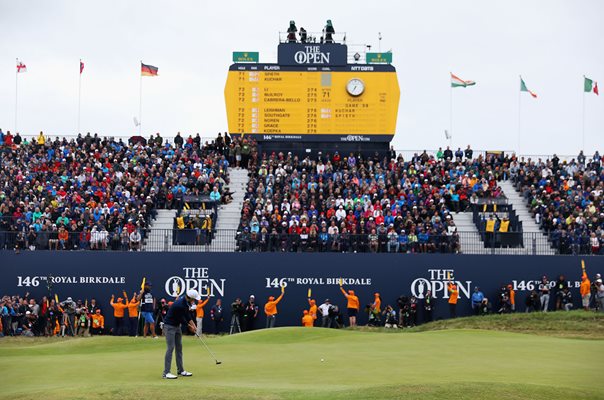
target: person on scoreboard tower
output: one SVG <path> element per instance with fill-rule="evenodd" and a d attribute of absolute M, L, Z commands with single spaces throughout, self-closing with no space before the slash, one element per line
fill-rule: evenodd
<path fill-rule="evenodd" d="M 287 39 L 288 43 L 296 43 L 296 32 L 298 31 L 295 24 L 295 21 L 291 20 L 289 26 L 287 30 Z"/>

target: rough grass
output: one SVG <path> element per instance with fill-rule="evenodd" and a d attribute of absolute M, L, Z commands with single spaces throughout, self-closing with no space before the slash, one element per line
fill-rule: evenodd
<path fill-rule="evenodd" d="M 604 313 L 587 312 L 580 310 L 568 312 L 528 313 L 518 313 L 501 315 L 495 314 L 478 317 L 469 317 L 436 321 L 431 323 L 420 325 L 416 327 L 396 330 L 380 328 L 372 328 L 362 327 L 361 330 L 375 330 L 387 332 L 422 332 L 436 330 L 465 329 L 475 329 L 523 333 L 548 336 L 571 338 L 596 339 L 604 339 Z"/>
<path fill-rule="evenodd" d="M 229 399 L 426 399 L 443 398 L 466 399 L 603 399 L 599 388 L 601 357 L 604 350 L 604 342 L 595 335 L 576 335 L 583 330 L 574 325 L 585 323 L 585 329 L 602 328 L 602 317 L 570 313 L 500 316 L 441 321 L 395 334 L 386 331 L 285 328 L 258 331 L 231 336 L 205 338 L 208 344 L 224 364 L 216 365 L 196 338 L 186 337 L 184 341 L 185 367 L 194 373 L 193 378 L 180 378 L 175 381 L 161 380 L 161 373 L 165 344 L 163 340 L 104 337 L 72 339 L 0 338 L 1 399 L 130 399 L 151 398 L 155 400 L 180 398 Z M 542 335 L 500 332 L 502 323 L 517 333 L 546 332 Z M 565 335 L 563 327 L 574 333 Z"/>

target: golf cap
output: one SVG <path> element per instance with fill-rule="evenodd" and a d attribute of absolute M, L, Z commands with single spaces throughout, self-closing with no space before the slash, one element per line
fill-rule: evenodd
<path fill-rule="evenodd" d="M 69 297 L 68 296 L 67 301 L 72 301 L 72 299 L 73 298 Z"/>
<path fill-rule="evenodd" d="M 198 290 L 190 289 L 188 291 L 187 289 L 186 295 L 187 297 L 192 298 L 196 300 L 200 300 L 201 298 L 201 297 L 197 291 Z"/>
<path fill-rule="evenodd" d="M 248 297 L 252 298 L 255 298 L 255 296 L 253 294 Z"/>
<path fill-rule="evenodd" d="M 328 303 L 330 302 L 330 299 L 324 299 L 326 300 L 323 302 Z"/>

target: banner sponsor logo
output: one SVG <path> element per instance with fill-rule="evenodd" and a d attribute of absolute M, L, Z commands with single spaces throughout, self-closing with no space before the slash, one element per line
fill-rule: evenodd
<path fill-rule="evenodd" d="M 412 281 L 410 288 L 412 295 L 419 299 L 423 299 L 427 291 L 430 290 L 434 298 L 439 298 L 448 299 L 449 295 L 447 287 L 448 282 L 451 281 L 456 284 L 459 292 L 459 297 L 469 299 L 471 295 L 471 289 L 472 281 L 469 280 L 465 281 L 456 280 L 454 269 L 428 269 L 428 278 L 417 278 Z"/>
<path fill-rule="evenodd" d="M 209 268 L 205 267 L 183 267 L 183 276 L 172 276 L 166 279 L 164 286 L 165 293 L 169 296 L 173 297 L 177 297 L 184 293 L 188 290 L 193 289 L 198 291 L 202 297 L 211 296 L 225 297 L 225 289 L 226 279 L 222 278 L 214 278 L 210 277 Z"/>

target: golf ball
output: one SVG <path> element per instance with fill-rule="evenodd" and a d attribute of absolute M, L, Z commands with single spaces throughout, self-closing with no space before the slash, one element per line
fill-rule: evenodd
<path fill-rule="evenodd" d="M 323 362 L 324 362 L 324 359 L 322 357 L 320 361 Z"/>

